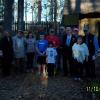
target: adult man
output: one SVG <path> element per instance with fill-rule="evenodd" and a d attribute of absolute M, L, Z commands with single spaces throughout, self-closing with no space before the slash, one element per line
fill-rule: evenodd
<path fill-rule="evenodd" d="M 73 44 L 77 41 L 76 40 L 75 36 L 72 35 L 72 31 L 71 27 L 66 27 L 66 34 L 64 35 L 63 42 L 63 69 L 64 75 L 65 77 L 68 73 L 68 64 L 69 66 L 69 71 L 72 76 L 73 74 L 73 67 L 72 62 L 73 64 L 72 52 L 72 48 Z M 67 62 L 68 62 L 68 63 L 67 64 Z"/>
<path fill-rule="evenodd" d="M 57 64 L 58 68 L 57 66 L 58 70 L 57 68 L 58 72 L 63 70 L 62 69 L 61 63 L 63 62 L 63 37 L 66 33 L 65 32 L 65 27 L 63 26 L 61 26 L 59 30 L 59 33 L 57 34 L 59 39 L 60 39 L 60 45 L 57 49 L 57 54 L 58 52 L 57 59 Z"/>
<path fill-rule="evenodd" d="M 50 34 L 46 36 L 46 40 L 47 39 L 49 43 L 52 43 L 54 47 L 58 48 L 60 44 L 60 40 L 59 39 L 55 34 L 54 29 L 50 29 L 49 33 Z"/>
<path fill-rule="evenodd" d="M 89 77 L 94 78 L 96 76 L 95 71 L 95 59 L 98 53 L 99 45 L 98 46 L 98 41 L 95 35 L 94 35 L 89 32 L 89 28 L 87 25 L 86 28 L 85 26 L 83 30 L 85 34 L 84 40 L 88 47 L 89 51 L 88 65 L 87 63 L 85 66 L 86 72 L 86 76 Z"/>
<path fill-rule="evenodd" d="M 19 30 L 16 36 L 13 37 L 13 44 L 14 54 L 15 60 L 17 67 L 16 71 L 17 70 L 16 72 L 20 72 L 20 73 L 24 72 L 24 68 L 25 70 L 24 65 L 25 51 L 25 49 L 26 39 L 24 38 L 23 31 Z"/>
<path fill-rule="evenodd" d="M 1 40 L 1 46 L 2 54 L 3 62 L 2 71 L 4 76 L 6 76 L 10 75 L 11 68 L 11 64 L 13 59 L 13 44 L 12 39 L 8 31 L 5 31 L 4 34 L 3 38 Z"/>

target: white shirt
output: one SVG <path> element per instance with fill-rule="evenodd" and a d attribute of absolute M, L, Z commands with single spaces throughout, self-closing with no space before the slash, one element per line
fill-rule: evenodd
<path fill-rule="evenodd" d="M 47 47 L 46 53 L 47 59 L 46 57 L 46 62 L 49 63 L 55 63 L 56 61 L 57 52 L 55 48 L 51 47 L 49 47 L 48 49 Z"/>
<path fill-rule="evenodd" d="M 74 59 L 75 59 L 79 62 L 83 63 L 87 56 L 89 56 L 89 51 L 87 45 L 84 43 L 80 45 L 81 44 L 74 43 L 74 45 L 72 47 L 72 51 Z"/>
<path fill-rule="evenodd" d="M 66 39 L 66 45 L 69 46 L 70 44 L 71 39 L 72 35 L 68 35 Z"/>

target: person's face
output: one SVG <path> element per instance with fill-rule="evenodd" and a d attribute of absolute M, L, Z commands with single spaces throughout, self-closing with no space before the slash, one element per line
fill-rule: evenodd
<path fill-rule="evenodd" d="M 33 38 L 31 37 L 33 36 L 31 32 L 29 35 L 29 38 Z"/>
<path fill-rule="evenodd" d="M 43 40 L 44 39 L 44 35 L 40 35 L 40 40 Z"/>
<path fill-rule="evenodd" d="M 67 27 L 66 30 L 66 32 L 68 35 L 72 34 L 72 29 L 69 27 Z"/>
<path fill-rule="evenodd" d="M 82 43 L 82 38 L 80 36 L 77 41 L 79 45 L 80 44 Z"/>
<path fill-rule="evenodd" d="M 64 29 L 61 28 L 60 31 L 60 33 L 64 33 Z"/>
<path fill-rule="evenodd" d="M 23 36 L 22 32 L 18 32 L 18 37 L 22 37 Z"/>
<path fill-rule="evenodd" d="M 77 34 L 79 32 L 77 30 L 73 30 L 75 31 L 73 32 Z"/>
<path fill-rule="evenodd" d="M 54 30 L 52 30 L 54 29 L 50 30 L 50 35 L 54 35 Z"/>
<path fill-rule="evenodd" d="M 83 30 L 86 35 L 89 33 L 89 28 L 84 28 Z"/>

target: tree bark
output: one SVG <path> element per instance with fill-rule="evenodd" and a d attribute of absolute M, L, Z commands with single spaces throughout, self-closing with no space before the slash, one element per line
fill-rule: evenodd
<path fill-rule="evenodd" d="M 24 0 L 18 0 L 18 30 L 20 30 L 24 31 L 25 30 L 24 25 L 25 27 L 24 22 Z"/>
<path fill-rule="evenodd" d="M 13 6 L 14 0 L 4 0 L 4 23 L 3 27 L 4 25 L 4 30 L 6 30 L 10 32 L 12 32 L 12 23 L 14 19 L 13 12 Z"/>

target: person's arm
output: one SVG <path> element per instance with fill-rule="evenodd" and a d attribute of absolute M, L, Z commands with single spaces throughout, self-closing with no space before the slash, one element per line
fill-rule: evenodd
<path fill-rule="evenodd" d="M 59 55 L 57 54 L 57 50 L 55 48 L 55 56 Z"/>
<path fill-rule="evenodd" d="M 27 39 L 28 38 L 24 37 L 24 50 L 26 54 L 27 46 Z"/>
<path fill-rule="evenodd" d="M 43 51 L 42 55 L 45 55 L 48 45 L 48 41 L 46 41 L 46 48 L 44 52 Z"/>
<path fill-rule="evenodd" d="M 38 48 L 38 40 L 36 43 L 36 51 L 40 56 L 41 54 L 41 53 Z"/>
<path fill-rule="evenodd" d="M 72 47 L 72 57 L 74 57 L 74 44 Z"/>
<path fill-rule="evenodd" d="M 88 61 L 89 51 L 87 45 L 85 43 L 85 49 L 86 61 Z"/>
<path fill-rule="evenodd" d="M 58 53 L 57 55 L 57 50 L 54 48 L 55 60 L 57 60 L 57 57 Z"/>
<path fill-rule="evenodd" d="M 35 49 L 36 45 L 36 38 L 34 38 L 34 45 L 33 43 L 34 49 L 35 54 L 36 52 L 36 47 Z"/>
<path fill-rule="evenodd" d="M 57 39 L 56 38 L 57 42 L 57 48 L 60 47 L 61 43 L 60 39 L 58 38 L 60 37 L 56 37 Z"/>
<path fill-rule="evenodd" d="M 17 44 L 16 41 L 16 37 L 12 37 L 13 45 L 13 51 L 16 52 L 16 51 L 17 47 L 16 49 Z"/>
<path fill-rule="evenodd" d="M 94 56 L 96 57 L 98 53 L 99 47 L 98 41 L 96 36 L 94 36 L 94 42 L 93 42 L 95 49 L 95 55 Z"/>

